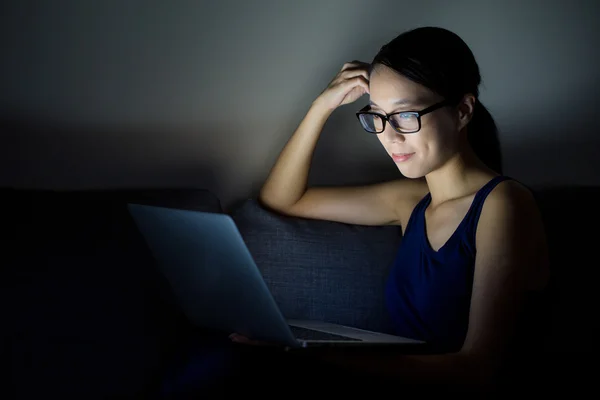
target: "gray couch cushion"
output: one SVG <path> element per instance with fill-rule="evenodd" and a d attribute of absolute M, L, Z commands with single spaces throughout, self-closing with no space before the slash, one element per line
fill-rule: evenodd
<path fill-rule="evenodd" d="M 286 318 L 317 319 L 367 329 L 390 331 L 384 301 L 384 286 L 387 275 L 401 237 L 401 229 L 392 226 L 382 227 L 359 226 L 327 221 L 286 217 L 262 207 L 256 200 L 250 199 L 231 214 L 274 297 Z"/>

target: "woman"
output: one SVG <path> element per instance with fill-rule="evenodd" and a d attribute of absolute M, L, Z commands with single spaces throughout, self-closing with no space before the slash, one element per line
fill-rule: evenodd
<path fill-rule="evenodd" d="M 480 73 L 472 52 L 457 35 L 445 29 L 426 27 L 405 32 L 381 48 L 371 64 L 348 62 L 312 104 L 307 114 L 281 153 L 260 193 L 259 200 L 273 211 L 292 216 L 367 225 L 400 225 L 403 230 L 403 238 L 386 287 L 387 305 L 398 335 L 428 341 L 436 354 L 420 355 L 328 354 L 327 359 L 358 371 L 413 382 L 485 385 L 495 377 L 504 361 L 529 294 L 543 288 L 548 276 L 546 246 L 541 218 L 531 192 L 519 182 L 502 175 L 494 120 L 479 100 Z M 357 116 L 365 131 L 377 138 L 404 178 L 360 187 L 307 187 L 307 177 L 313 152 L 324 124 L 336 108 L 353 102 L 367 94 L 371 97 L 369 105 L 358 112 Z"/>

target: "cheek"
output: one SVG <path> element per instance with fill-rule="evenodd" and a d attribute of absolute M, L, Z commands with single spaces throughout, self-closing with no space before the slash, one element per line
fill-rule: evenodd
<path fill-rule="evenodd" d="M 437 123 L 429 124 L 427 128 L 422 131 L 422 138 L 424 145 L 432 151 L 439 153 L 444 153 L 453 151 L 457 148 L 458 140 L 458 132 L 455 132 L 454 125 L 445 121 L 438 121 Z"/>
<path fill-rule="evenodd" d="M 417 153 L 419 162 L 423 168 L 429 168 L 438 164 L 449 157 L 453 151 L 451 143 L 448 140 L 447 136 L 442 132 L 429 129 L 419 132 L 419 136 L 416 136 L 408 140 L 409 147 Z"/>

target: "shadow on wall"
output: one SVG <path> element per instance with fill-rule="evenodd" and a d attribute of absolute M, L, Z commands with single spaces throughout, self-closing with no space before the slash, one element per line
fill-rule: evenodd
<path fill-rule="evenodd" d="M 79 125 L 55 121 L 44 121 L 20 117 L 0 118 L 0 133 L 3 143 L 0 149 L 0 186 L 17 188 L 62 190 L 164 188 L 204 188 L 218 194 L 223 185 L 210 157 L 202 158 L 202 154 L 216 154 L 207 147 L 211 145 L 201 141 L 202 135 L 179 129 L 157 127 L 85 125 Z"/>

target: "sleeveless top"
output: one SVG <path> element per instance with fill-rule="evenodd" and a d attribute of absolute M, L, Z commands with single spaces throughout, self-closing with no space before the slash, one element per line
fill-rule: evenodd
<path fill-rule="evenodd" d="M 426 235 L 425 212 L 431 201 L 430 192 L 420 200 L 412 212 L 390 271 L 385 290 L 386 305 L 390 316 L 394 333 L 398 335 L 425 341 L 432 350 L 442 352 L 460 351 L 467 332 L 476 253 L 475 240 L 477 223 L 486 197 L 499 183 L 509 178 L 505 176 L 496 176 L 479 189 L 466 215 L 447 242 L 437 252 L 432 248 Z"/>

